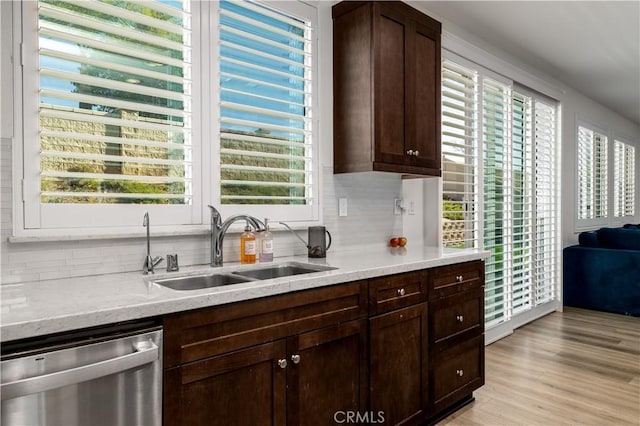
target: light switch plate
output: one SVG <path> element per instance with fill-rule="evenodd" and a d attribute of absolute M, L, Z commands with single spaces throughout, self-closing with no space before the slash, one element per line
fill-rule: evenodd
<path fill-rule="evenodd" d="M 339 198 L 339 216 L 344 217 L 348 215 L 348 203 L 347 198 Z"/>

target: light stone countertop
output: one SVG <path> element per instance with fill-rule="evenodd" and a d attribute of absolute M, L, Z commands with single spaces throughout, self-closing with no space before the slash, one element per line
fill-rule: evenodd
<path fill-rule="evenodd" d="M 309 274 L 236 284 L 198 290 L 176 291 L 151 282 L 158 279 L 197 274 L 227 272 L 256 266 L 229 262 L 222 268 L 212 268 L 202 265 L 183 268 L 178 272 L 166 273 L 161 267 L 155 275 L 146 276 L 139 272 L 102 275 L 2 285 L 0 289 L 1 306 L 0 340 L 4 342 L 132 320 L 154 317 L 166 314 L 336 284 L 486 258 L 490 252 L 475 250 L 442 249 L 431 247 L 412 247 L 405 250 L 387 248 L 342 250 L 328 252 L 326 259 L 312 259 L 302 256 L 276 258 L 273 264 L 290 261 L 331 266 L 338 269 Z"/>

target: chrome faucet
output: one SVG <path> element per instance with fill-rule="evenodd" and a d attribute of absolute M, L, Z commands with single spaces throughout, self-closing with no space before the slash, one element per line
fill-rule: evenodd
<path fill-rule="evenodd" d="M 161 256 L 152 257 L 150 253 L 150 230 L 149 215 L 147 211 L 144 215 L 143 224 L 146 228 L 146 234 L 147 254 L 143 266 L 143 274 L 154 274 L 154 267 L 160 263 L 164 258 Z"/>
<path fill-rule="evenodd" d="M 211 257 L 210 266 L 215 267 L 223 266 L 223 243 L 225 235 L 232 223 L 241 220 L 247 221 L 254 227 L 256 231 L 264 230 L 265 226 L 263 222 L 253 216 L 241 214 L 231 216 L 223 222 L 219 211 L 214 207 L 210 205 L 208 206 L 211 210 Z"/>

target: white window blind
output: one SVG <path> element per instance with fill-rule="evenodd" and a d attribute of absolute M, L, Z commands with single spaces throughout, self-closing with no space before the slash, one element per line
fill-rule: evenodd
<path fill-rule="evenodd" d="M 483 186 L 483 202 L 484 222 L 483 247 L 492 253 L 485 261 L 485 320 L 488 326 L 502 321 L 509 307 L 511 279 L 513 275 L 513 221 L 509 216 L 511 208 L 512 178 L 510 161 L 511 147 L 508 143 L 510 127 L 509 118 L 511 114 L 510 89 L 507 85 L 488 79 L 484 79 L 482 89 L 483 173 L 484 177 Z"/>
<path fill-rule="evenodd" d="M 614 217 L 618 218 L 625 217 L 634 216 L 635 212 L 635 147 L 615 139 L 614 147 Z"/>
<path fill-rule="evenodd" d="M 533 127 L 532 117 L 533 103 L 532 98 L 514 91 L 512 96 L 511 137 L 511 151 L 510 168 L 512 188 L 506 214 L 511 216 L 512 224 L 512 263 L 513 261 L 511 296 L 513 316 L 532 308 L 533 259 L 533 248 L 532 220 L 534 204 L 532 197 L 533 184 L 532 153 L 533 145 L 532 141 Z"/>
<path fill-rule="evenodd" d="M 608 138 L 600 133 L 584 126 L 578 126 L 578 159 L 577 163 L 578 183 L 578 220 L 606 218 L 608 214 L 607 196 L 608 198 L 607 187 L 608 173 L 607 169 L 608 153 Z"/>
<path fill-rule="evenodd" d="M 558 243 L 559 239 L 559 225 L 557 189 L 556 146 L 557 120 L 555 106 L 534 99 L 534 165 L 535 185 L 534 189 L 535 215 L 534 242 L 535 246 L 534 259 L 535 304 L 539 305 L 554 300 L 556 296 L 556 286 L 559 281 L 558 259 L 559 255 Z"/>
<path fill-rule="evenodd" d="M 476 133 L 478 96 L 477 91 L 477 73 L 445 59 L 442 70 L 442 145 L 443 217 L 442 221 L 443 231 L 443 243 L 445 247 L 468 248 L 477 247 L 479 222 L 477 207 L 478 180 L 477 173 L 477 137 Z"/>
<path fill-rule="evenodd" d="M 311 20 L 252 2 L 221 1 L 219 6 L 220 34 L 219 58 L 220 76 L 220 197 L 221 204 L 309 206 L 316 196 L 314 185 L 312 125 L 312 68 L 313 45 Z"/>
<path fill-rule="evenodd" d="M 108 2 L 92 1 L 70 2 L 39 0 L 38 5 L 40 196 L 40 203 L 109 204 L 190 204 L 192 199 L 191 148 L 190 21 L 186 2 Z"/>

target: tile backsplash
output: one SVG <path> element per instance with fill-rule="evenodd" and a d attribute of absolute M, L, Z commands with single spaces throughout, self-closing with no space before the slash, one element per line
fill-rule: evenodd
<path fill-rule="evenodd" d="M 0 141 L 0 233 L 1 283 L 6 284 L 27 281 L 73 277 L 133 271 L 141 271 L 146 248 L 144 238 L 10 243 L 8 239 L 12 232 L 12 164 L 11 139 L 3 137 Z M 388 174 L 363 174 L 333 175 L 331 167 L 324 167 L 323 172 L 323 212 L 324 224 L 333 236 L 333 249 L 375 245 L 383 246 L 390 235 L 399 233 L 402 229 L 402 217 L 393 215 L 393 199 L 402 195 L 402 184 L 399 176 Z M 178 253 L 180 265 L 206 265 L 209 261 L 210 247 L 208 235 L 189 236 L 152 237 L 152 254 L 165 256 L 169 253 Z M 290 232 L 274 232 L 275 251 L 276 257 L 307 253 L 305 248 Z M 238 238 L 226 238 L 224 255 L 227 261 L 239 258 Z M 348 217 L 338 217 L 338 198 L 348 198 Z M 306 233 L 302 229 L 299 234 L 306 239 Z M 163 262 L 159 268 L 167 266 Z"/>

